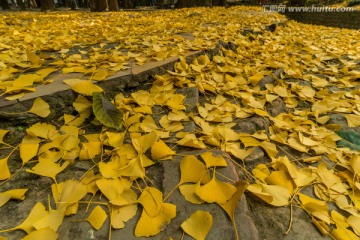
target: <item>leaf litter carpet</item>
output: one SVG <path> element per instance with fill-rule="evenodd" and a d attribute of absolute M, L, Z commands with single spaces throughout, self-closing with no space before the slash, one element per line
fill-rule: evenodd
<path fill-rule="evenodd" d="M 39 117 L 37 122 L 14 125 L 3 119 L 0 135 L 1 142 L 0 177 L 0 217 L 9 221 L 1 221 L 0 239 L 64 239 L 61 227 L 70 217 L 73 225 L 88 222 L 95 231 L 90 233 L 101 239 L 111 238 L 111 233 L 120 230 L 132 219 L 136 218 L 135 226 L 131 233 L 133 237 L 156 237 L 176 218 L 179 208 L 166 200 L 176 191 L 191 205 L 214 204 L 228 215 L 229 223 L 233 222 L 234 239 L 238 237 L 235 220 L 237 203 L 245 191 L 248 201 L 262 201 L 264 205 L 290 209 L 286 228 L 279 236 L 297 227 L 291 223 L 293 208 L 301 209 L 322 235 L 337 239 L 358 239 L 360 235 L 359 148 L 360 104 L 358 83 L 360 76 L 360 31 L 305 25 L 286 20 L 280 15 L 263 13 L 259 8 L 247 7 L 228 8 L 198 8 L 170 11 L 130 13 L 5 13 L 0 16 L 0 87 L 6 100 L 21 99 L 28 92 L 36 91 L 35 85 L 52 83 L 51 73 L 82 73 L 80 78 L 64 79 L 78 97 L 61 118 L 49 119 L 52 109 L 46 101 L 37 97 L 28 112 Z M 152 77 L 154 81 L 141 88 L 119 92 L 110 102 L 106 97 L 106 91 L 95 84 L 118 72 L 129 68 L 130 63 L 141 64 L 151 61 L 160 61 L 171 56 L 180 56 L 173 69 Z M 222 226 L 213 226 L 215 215 L 208 211 L 196 210 L 178 226 L 178 235 L 166 237 L 176 239 L 188 236 L 197 239 L 211 238 L 212 230 Z M 174 186 L 174 192 L 164 194 L 155 169 L 179 157 L 180 178 Z M 193 60 L 181 57 L 189 51 L 217 48 L 216 52 L 206 52 Z M 235 168 L 238 176 L 231 178 L 222 174 L 220 169 Z M 186 39 L 179 35 L 190 32 L 194 39 Z M 259 230 L 260 238 L 268 238 L 265 233 Z M 184 155 L 183 151 L 195 151 L 192 155 Z"/>

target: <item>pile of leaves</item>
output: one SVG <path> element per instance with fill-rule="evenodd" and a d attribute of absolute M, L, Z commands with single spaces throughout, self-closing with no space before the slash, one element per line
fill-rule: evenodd
<path fill-rule="evenodd" d="M 122 26 L 143 34 L 142 41 L 126 34 L 127 41 L 121 40 L 130 51 L 123 54 L 118 47 L 117 52 L 100 54 L 102 50 L 93 50 L 94 55 L 86 59 L 81 54 L 64 51 L 64 46 L 72 47 L 82 41 L 116 41 L 118 34 L 110 35 L 104 30 L 119 31 L 118 27 L 104 28 L 101 35 L 98 28 L 103 20 L 113 21 L 114 17 L 129 13 L 103 14 L 88 20 L 89 26 L 96 25 L 92 31 L 82 32 L 73 40 L 50 33 L 43 36 L 58 36 L 61 47 L 56 48 L 65 60 L 54 61 L 63 72 L 84 72 L 84 79 L 69 79 L 65 80 L 78 95 L 73 104 L 76 113 L 66 113 L 60 125 L 39 122 L 26 129 L 26 135 L 18 146 L 11 146 L 2 140 L 9 130 L 0 130 L 1 144 L 11 150 L 7 156 L 0 160 L 0 185 L 7 183 L 24 168 L 29 173 L 51 178 L 53 182 L 51 189 L 52 195 L 47 209 L 42 203 L 35 204 L 27 219 L 18 226 L 1 232 L 20 229 L 29 234 L 23 239 L 58 239 L 57 231 L 65 216 L 76 214 L 80 204 L 97 204 L 86 219 L 95 229 L 100 229 L 109 216 L 112 229 L 119 229 L 141 209 L 141 215 L 134 232 L 136 237 L 156 235 L 176 217 L 176 206 L 167 202 L 161 191 L 152 185 L 146 174 L 146 168 L 162 161 L 171 161 L 176 154 L 178 146 L 206 150 L 199 156 L 185 156 L 180 161 L 181 177 L 178 188 L 187 201 L 194 204 L 217 203 L 234 222 L 235 206 L 245 190 L 274 206 L 299 206 L 307 212 L 318 229 L 324 234 L 337 239 L 358 239 L 360 235 L 359 220 L 359 144 L 355 130 L 360 124 L 360 104 L 358 95 L 360 36 L 358 31 L 304 25 L 291 22 L 277 26 L 275 31 L 268 31 L 261 24 L 280 17 L 276 15 L 265 15 L 255 8 L 199 9 L 168 12 L 134 14 L 144 21 Z M 120 93 L 110 102 L 100 93 L 104 91 L 91 80 L 104 80 L 109 72 L 120 70 L 130 58 L 149 60 L 151 54 L 167 52 L 165 58 L 171 55 L 174 42 L 157 31 L 169 31 L 173 33 L 191 30 L 196 38 L 193 42 L 183 40 L 174 49 L 199 49 L 215 46 L 219 38 L 234 45 L 228 49 L 224 48 L 215 56 L 202 55 L 190 62 L 181 56 L 171 72 L 155 76 L 150 90 L 139 90 L 132 93 Z M 34 49 L 44 51 L 51 44 L 43 44 L 37 36 L 33 50 L 24 50 L 24 41 L 12 42 L 10 38 L 0 44 L 8 52 L 1 55 L 5 65 L 1 71 L 9 77 L 3 80 L 5 93 L 30 91 L 35 81 L 10 92 L 24 81 L 22 73 L 15 80 L 11 78 L 31 68 L 42 68 L 34 74 L 46 77 L 49 71 L 42 56 L 34 54 Z M 197 210 L 180 227 L 194 239 L 204 239 L 212 225 L 211 213 Z M 243 171 L 250 185 L 243 182 L 229 183 L 218 180 L 217 168 L 228 167 L 228 162 L 223 156 L 213 156 L 211 149 L 219 149 L 231 155 L 231 161 Z M 81 178 L 57 182 L 57 174 L 70 169 L 78 161 L 89 161 L 92 165 Z M 255 116 L 269 123 L 267 128 L 245 133 L 236 128 L 238 122 Z M 196 111 L 188 113 L 184 95 L 176 90 L 196 87 L 201 94 Z M 0 207 L 11 199 L 24 200 L 28 189 L 8 189 L 0 193 Z M 50 106 L 38 97 L 29 112 L 45 118 L 50 112 Z M 267 153 L 262 162 L 250 170 L 247 166 L 247 159 L 257 148 Z M 15 172 L 8 168 L 8 159 L 19 150 L 22 167 Z M 101 132 L 86 134 L 84 124 L 104 125 Z M 345 127 L 330 121 L 333 114 L 342 115 L 347 123 Z M 184 125 L 190 121 L 196 123 L 196 131 L 184 132 Z M 164 111 L 160 119 L 154 119 L 154 107 L 161 107 Z M 161 22 L 159 29 L 147 25 L 149 19 Z M 163 21 L 166 16 L 181 16 L 181 21 Z M 111 64 L 109 59 L 116 56 L 121 58 L 121 65 Z M 82 13 L 57 15 L 66 18 L 79 18 Z M 303 188 L 312 188 L 316 197 L 305 195 Z M 7 31 L 6 19 L 14 17 L 10 15 L 2 18 L 4 24 L 1 31 Z M 245 33 L 241 28 L 248 24 L 253 28 Z M 261 19 L 260 23 L 252 24 L 251 17 Z M 272 73 L 280 68 L 282 73 L 277 77 Z M 210 31 L 203 31 L 208 28 L 199 23 L 211 24 Z M 276 112 L 270 110 L 275 106 L 282 111 Z M 135 48 L 139 56 L 130 55 Z M 92 202 L 100 196 L 106 196 L 99 201 Z M 191 23 L 187 29 L 182 23 Z M 163 24 L 168 24 L 173 28 L 165 28 Z M 91 194 L 91 200 L 83 200 Z M 32 21 L 33 26 L 37 26 L 37 21 Z M 243 16 L 239 20 L 233 16 Z"/>

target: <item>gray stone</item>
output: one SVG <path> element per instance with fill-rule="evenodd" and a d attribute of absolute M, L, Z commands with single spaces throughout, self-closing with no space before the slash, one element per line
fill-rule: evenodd
<path fill-rule="evenodd" d="M 181 88 L 177 90 L 177 93 L 180 94 L 184 95 L 186 97 L 184 101 L 184 104 L 186 108 L 185 112 L 189 113 L 190 112 L 197 112 L 197 106 L 199 99 L 199 93 L 198 88 L 194 87 L 190 87 L 188 88 Z"/>
<path fill-rule="evenodd" d="M 255 147 L 252 153 L 244 159 L 245 164 L 250 163 L 258 162 L 262 160 L 265 156 L 264 151 L 259 147 Z"/>
<path fill-rule="evenodd" d="M 265 107 L 268 113 L 273 117 L 275 117 L 282 113 L 286 113 L 287 111 L 286 105 L 283 100 L 279 97 L 276 99 L 271 103 L 266 103 Z"/>

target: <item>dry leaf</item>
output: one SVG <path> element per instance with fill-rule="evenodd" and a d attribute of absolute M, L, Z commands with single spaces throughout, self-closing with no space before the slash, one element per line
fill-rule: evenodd
<path fill-rule="evenodd" d="M 181 227 L 184 231 L 185 232 L 192 237 L 197 240 L 204 240 L 211 228 L 212 227 L 213 219 L 210 213 L 205 211 L 197 210 L 199 211 L 194 212 L 190 217 L 181 224 Z"/>

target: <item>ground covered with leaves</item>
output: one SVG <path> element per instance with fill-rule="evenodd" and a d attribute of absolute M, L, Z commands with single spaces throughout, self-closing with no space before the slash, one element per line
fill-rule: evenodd
<path fill-rule="evenodd" d="M 57 231 L 70 215 L 74 224 L 83 221 L 89 222 L 95 230 L 102 231 L 107 220 L 109 239 L 112 231 L 123 228 L 139 212 L 133 236 L 146 237 L 155 236 L 177 217 L 179 209 L 167 200 L 172 193 L 165 195 L 157 182 L 162 172 L 155 170 L 167 161 L 180 157 L 180 178 L 176 188 L 190 204 L 216 203 L 234 221 L 235 208 L 244 191 L 249 199 L 259 199 L 275 208 L 301 208 L 321 233 L 336 239 L 358 239 L 360 235 L 360 190 L 358 173 L 360 169 L 360 103 L 358 82 L 360 78 L 360 31 L 305 25 L 289 21 L 280 15 L 262 13 L 260 8 L 236 7 L 232 8 L 197 8 L 173 11 L 102 13 L 8 13 L 0 15 L 0 89 L 7 100 L 21 99 L 38 85 L 51 83 L 51 73 L 82 73 L 81 78 L 63 79 L 78 96 L 72 105 L 71 111 L 65 111 L 62 117 L 54 119 L 46 118 L 54 110 L 43 100 L 37 97 L 28 112 L 47 120 L 20 126 L 4 121 L 0 136 L 2 146 L 0 164 L 0 217 L 9 221 L 1 224 L 0 239 L 64 239 Z M 140 88 L 120 92 L 111 100 L 106 99 L 106 91 L 95 84 L 118 71 L 125 70 L 133 63 L 141 65 L 151 61 L 160 61 L 172 56 L 181 56 L 173 70 L 154 76 L 154 81 Z M 214 217 L 210 212 L 199 210 L 190 215 L 178 228 L 195 239 L 204 239 L 211 229 Z M 235 167 L 241 180 L 227 177 L 220 173 L 219 169 Z M 183 57 L 188 51 L 213 49 L 193 59 Z M 182 151 L 200 149 L 196 154 L 183 156 Z M 192 96 L 183 92 L 193 90 L 195 103 L 188 100 Z M 19 217 L 17 211 L 26 210 L 26 218 Z M 269 238 L 263 231 L 260 238 Z M 293 228 L 290 217 L 289 231 Z M 182 236 L 166 236 L 177 239 Z"/>

